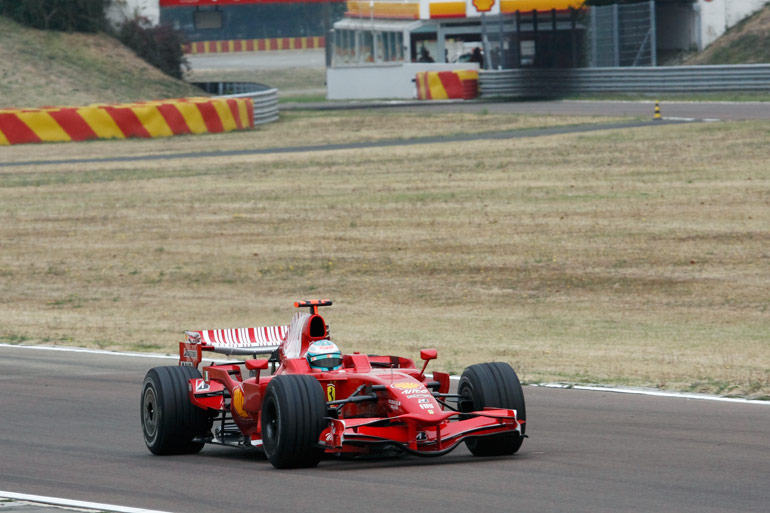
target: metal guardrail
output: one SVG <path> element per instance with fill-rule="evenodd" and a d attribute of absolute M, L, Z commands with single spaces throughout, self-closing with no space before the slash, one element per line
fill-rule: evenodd
<path fill-rule="evenodd" d="M 215 94 L 219 97 L 230 98 L 251 98 L 254 106 L 254 121 L 255 125 L 264 124 L 279 120 L 279 113 L 278 90 L 269 86 L 263 84 L 247 82 L 209 82 L 207 83 L 193 83 L 208 93 Z"/>
<path fill-rule="evenodd" d="M 575 93 L 615 92 L 649 93 L 653 94 L 670 93 L 742 91 L 770 91 L 770 65 L 760 64 L 756 65 L 723 65 L 654 67 L 576 68 L 568 69 L 526 69 L 481 71 L 479 75 L 480 97 L 541 97 L 556 96 Z"/>
<path fill-rule="evenodd" d="M 265 91 L 220 96 L 224 98 L 242 98 L 247 97 L 252 99 L 254 107 L 254 121 L 255 125 L 263 124 L 273 122 L 279 120 L 279 107 L 277 89 L 273 88 Z"/>

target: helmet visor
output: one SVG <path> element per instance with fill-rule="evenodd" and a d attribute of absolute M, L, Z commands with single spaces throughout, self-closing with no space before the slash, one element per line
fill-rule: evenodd
<path fill-rule="evenodd" d="M 310 356 L 309 359 L 310 366 L 317 369 L 328 370 L 333 370 L 340 367 L 342 363 L 342 359 L 340 353 L 333 353 L 329 354 L 323 354 Z"/>

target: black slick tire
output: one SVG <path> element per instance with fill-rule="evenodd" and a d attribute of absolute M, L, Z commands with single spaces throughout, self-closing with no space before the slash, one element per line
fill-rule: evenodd
<path fill-rule="evenodd" d="M 192 404 L 188 395 L 188 379 L 201 378 L 200 372 L 196 368 L 183 366 L 156 367 L 150 370 L 144 379 L 141 398 L 141 423 L 145 442 L 149 450 L 156 455 L 183 454 L 198 453 L 203 447 L 205 443 L 192 441 L 195 437 L 207 434 L 211 427 L 211 421 L 206 411 Z"/>
<path fill-rule="evenodd" d="M 262 405 L 261 428 L 263 446 L 266 456 L 275 468 L 303 468 L 316 466 L 320 460 L 324 450 L 318 446 L 319 436 L 326 426 L 326 401 L 320 383 L 314 377 L 306 375 L 280 375 L 272 378 L 268 384 Z"/>
<path fill-rule="evenodd" d="M 514 370 L 509 364 L 502 362 L 475 364 L 466 368 L 461 377 L 458 387 L 458 393 L 463 397 L 459 403 L 460 411 L 468 412 L 481 410 L 485 407 L 493 407 L 511 409 L 516 409 L 518 420 L 526 421 L 526 410 L 522 387 Z M 466 446 L 475 456 L 496 456 L 511 455 L 517 452 L 522 444 L 524 438 L 517 433 L 508 433 L 499 435 L 466 439 Z M 521 426 L 521 435 L 525 433 L 526 423 Z"/>

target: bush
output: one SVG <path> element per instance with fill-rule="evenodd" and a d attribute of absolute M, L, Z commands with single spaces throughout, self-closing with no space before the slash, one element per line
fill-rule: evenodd
<path fill-rule="evenodd" d="M 97 32 L 105 28 L 105 7 L 109 0 L 0 0 L 0 14 L 11 18 L 25 25 L 39 29 L 75 32 Z"/>
<path fill-rule="evenodd" d="M 133 50 L 141 58 L 170 76 L 181 79 L 189 68 L 189 64 L 181 48 L 186 41 L 183 34 L 166 25 L 152 27 L 146 18 L 139 17 L 132 20 L 127 20 L 119 26 L 117 37 L 122 43 Z"/>

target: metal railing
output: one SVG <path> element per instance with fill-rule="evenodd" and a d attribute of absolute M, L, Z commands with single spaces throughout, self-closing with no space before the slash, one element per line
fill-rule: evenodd
<path fill-rule="evenodd" d="M 480 97 L 544 97 L 580 93 L 611 92 L 660 94 L 665 93 L 752 91 L 770 91 L 770 65 L 759 64 L 755 65 L 722 65 L 655 67 L 621 67 L 557 69 L 526 69 L 481 71 L 479 75 Z"/>
<path fill-rule="evenodd" d="M 254 106 L 254 121 L 255 125 L 263 124 L 273 122 L 279 119 L 278 89 L 263 84 L 248 82 L 208 82 L 206 83 L 193 83 L 198 87 L 209 93 L 217 95 L 218 97 L 233 98 L 251 98 Z"/>

